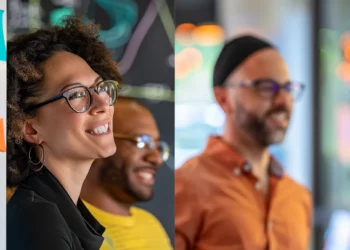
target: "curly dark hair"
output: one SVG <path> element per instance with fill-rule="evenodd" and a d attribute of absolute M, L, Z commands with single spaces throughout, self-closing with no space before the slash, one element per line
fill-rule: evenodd
<path fill-rule="evenodd" d="M 42 67 L 43 63 L 56 53 L 62 51 L 66 51 L 77 55 L 84 59 L 92 69 L 96 72 L 104 79 L 109 79 L 121 82 L 122 78 L 117 68 L 117 64 L 112 59 L 112 55 L 100 40 L 98 34 L 99 28 L 95 23 L 85 24 L 77 17 L 69 16 L 63 22 L 63 26 L 56 26 L 46 29 L 40 29 L 33 33 L 16 36 L 7 42 L 7 48 L 7 145 L 7 187 L 13 187 L 18 186 L 21 182 L 31 174 L 35 172 L 32 167 L 28 155 L 31 144 L 23 139 L 22 131 L 24 120 L 35 116 L 35 111 L 30 112 L 26 110 L 26 107 L 36 104 L 41 93 L 43 86 L 42 80 L 44 76 Z M 32 161 L 39 160 L 37 158 Z"/>

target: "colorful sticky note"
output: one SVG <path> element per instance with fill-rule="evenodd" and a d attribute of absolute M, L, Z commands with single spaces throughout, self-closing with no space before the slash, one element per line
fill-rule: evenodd
<path fill-rule="evenodd" d="M 0 152 L 6 152 L 5 140 L 4 129 L 4 120 L 2 117 L 0 120 Z"/>

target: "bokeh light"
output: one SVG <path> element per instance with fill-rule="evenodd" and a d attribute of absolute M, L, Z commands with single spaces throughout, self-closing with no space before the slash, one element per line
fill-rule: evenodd
<path fill-rule="evenodd" d="M 202 25 L 195 28 L 192 33 L 193 41 L 203 46 L 212 46 L 220 44 L 225 38 L 224 32 L 220 25 L 211 24 L 209 25 Z"/>
<path fill-rule="evenodd" d="M 193 30 L 197 27 L 193 24 L 189 23 L 184 23 L 178 26 L 177 27 L 175 31 L 175 35 L 177 42 L 184 46 L 190 46 L 193 44 L 192 35 Z"/>
<path fill-rule="evenodd" d="M 184 78 L 188 76 L 191 73 L 195 71 L 200 69 L 203 63 L 203 57 L 202 53 L 198 49 L 190 47 L 184 49 L 178 53 L 175 57 L 175 77 L 178 78 Z"/>

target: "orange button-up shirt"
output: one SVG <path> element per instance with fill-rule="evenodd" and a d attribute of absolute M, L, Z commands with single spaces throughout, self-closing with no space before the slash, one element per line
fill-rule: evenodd
<path fill-rule="evenodd" d="M 175 197 L 176 201 L 175 216 L 175 250 L 182 250 L 304 250 L 308 249 L 309 240 L 312 222 L 312 199 L 308 190 L 294 181 L 285 174 L 278 162 L 271 157 L 271 162 L 269 168 L 269 191 L 267 197 L 259 185 L 258 179 L 251 173 L 252 169 L 242 156 L 231 147 L 222 141 L 221 137 L 211 137 L 203 153 L 189 160 L 175 172 Z"/>

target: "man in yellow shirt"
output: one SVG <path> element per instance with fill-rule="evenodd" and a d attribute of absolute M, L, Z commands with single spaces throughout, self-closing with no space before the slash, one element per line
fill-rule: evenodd
<path fill-rule="evenodd" d="M 117 148 L 116 154 L 108 158 L 96 160 L 93 164 L 83 186 L 81 196 L 89 210 L 106 229 L 104 236 L 105 240 L 102 246 L 101 250 L 133 250 L 172 250 L 171 242 L 162 225 L 150 212 L 134 206 L 134 203 L 151 199 L 153 195 L 153 186 L 155 182 L 155 176 L 160 165 L 168 158 L 169 148 L 166 143 L 160 141 L 158 127 L 152 114 L 142 103 L 130 98 L 120 97 L 115 107 L 113 123 L 113 131 Z"/>

